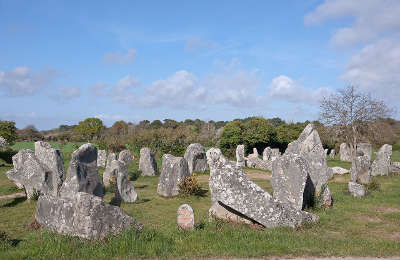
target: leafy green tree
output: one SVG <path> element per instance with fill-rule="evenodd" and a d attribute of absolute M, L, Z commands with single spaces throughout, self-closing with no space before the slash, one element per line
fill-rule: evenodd
<path fill-rule="evenodd" d="M 13 145 L 15 140 L 17 139 L 17 134 L 16 132 L 17 130 L 15 126 L 15 122 L 11 121 L 0 121 L 0 136 L 1 136 L 6 139 L 9 145 Z"/>
<path fill-rule="evenodd" d="M 103 130 L 104 128 L 103 121 L 97 118 L 88 118 L 83 121 L 80 121 L 79 123 L 74 129 L 75 134 L 81 139 L 89 141 L 93 140 L 93 138 L 98 137 Z"/>
<path fill-rule="evenodd" d="M 116 136 L 120 136 L 127 135 L 128 131 L 128 125 L 125 121 L 121 120 L 120 121 L 116 121 L 113 125 L 110 130 L 112 134 Z"/>
<path fill-rule="evenodd" d="M 243 141 L 245 145 L 247 151 L 250 152 L 252 148 L 256 148 L 261 153 L 265 147 L 271 145 L 275 142 L 276 136 L 276 131 L 269 121 L 261 117 L 255 117 L 251 118 L 244 123 L 243 134 Z"/>
<path fill-rule="evenodd" d="M 223 153 L 231 156 L 235 154 L 234 153 L 236 146 L 243 143 L 243 134 L 244 126 L 242 122 L 243 121 L 237 120 L 236 121 L 230 122 L 226 124 L 224 128 L 220 139 L 219 146 L 221 150 Z"/>
<path fill-rule="evenodd" d="M 163 125 L 161 121 L 159 120 L 154 120 L 150 125 L 151 128 L 154 129 L 158 129 L 162 127 Z"/>
<path fill-rule="evenodd" d="M 178 127 L 179 123 L 177 121 L 170 119 L 164 119 L 164 127 L 169 128 L 174 128 L 174 129 Z"/>
<path fill-rule="evenodd" d="M 275 127 L 277 127 L 286 123 L 285 121 L 278 117 L 274 117 L 276 118 L 268 119 L 268 121 Z"/>

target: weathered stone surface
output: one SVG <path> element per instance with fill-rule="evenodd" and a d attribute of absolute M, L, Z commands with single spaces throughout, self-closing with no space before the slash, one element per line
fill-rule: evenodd
<path fill-rule="evenodd" d="M 108 188 L 109 187 L 111 183 L 116 181 L 114 173 L 115 173 L 113 169 L 112 168 L 112 161 L 117 160 L 117 155 L 114 153 L 110 153 L 107 158 L 107 161 L 105 170 L 103 173 L 103 183 L 104 187 Z"/>
<path fill-rule="evenodd" d="M 281 156 L 281 154 L 279 148 L 273 148 L 272 151 L 271 157 L 271 161 L 273 161 Z"/>
<path fill-rule="evenodd" d="M 367 155 L 363 155 L 365 156 L 357 156 L 354 161 L 353 159 L 351 170 L 350 168 L 351 177 L 351 181 L 354 182 L 361 184 L 367 184 L 370 182 L 371 178 L 371 167 L 370 162 Z"/>
<path fill-rule="evenodd" d="M 53 193 L 53 182 L 51 178 L 52 172 L 44 165 L 40 162 L 33 151 L 28 149 L 20 150 L 20 151 L 12 157 L 14 169 L 7 172 L 7 177 L 15 183 L 19 187 L 23 186 L 28 199 L 32 198 L 36 192 L 39 194 L 46 194 Z"/>
<path fill-rule="evenodd" d="M 158 194 L 162 196 L 167 197 L 175 196 L 179 194 L 179 189 L 178 185 L 184 177 L 190 176 L 188 164 L 186 160 L 182 157 L 176 157 L 169 154 L 164 154 L 162 160 L 162 171 L 160 175 L 159 183 L 157 189 Z"/>
<path fill-rule="evenodd" d="M 332 149 L 329 155 L 330 158 L 333 159 L 334 159 L 335 155 L 335 151 L 336 150 Z"/>
<path fill-rule="evenodd" d="M 352 161 L 351 151 L 349 145 L 345 143 L 342 143 L 340 146 L 339 154 L 340 158 L 341 161 L 350 162 Z"/>
<path fill-rule="evenodd" d="M 296 227 L 306 222 L 311 222 L 318 221 L 318 216 L 302 211 L 296 209 L 292 206 L 280 203 L 256 184 L 249 179 L 240 167 L 233 165 L 224 157 L 219 149 L 212 148 L 207 153 L 207 158 L 210 169 L 210 178 L 209 183 L 211 194 L 211 199 L 212 205 L 218 202 L 223 205 L 246 216 L 258 223 L 266 227 L 287 226 Z"/>
<path fill-rule="evenodd" d="M 349 171 L 349 170 L 346 169 L 341 167 L 336 166 L 331 168 L 332 169 L 334 174 L 342 175 L 350 172 Z"/>
<path fill-rule="evenodd" d="M 0 137 L 0 147 L 4 147 L 8 146 L 8 143 L 6 139 L 1 136 Z"/>
<path fill-rule="evenodd" d="M 332 176 L 332 171 L 328 168 L 326 159 L 326 155 L 324 150 L 318 133 L 313 124 L 308 124 L 300 135 L 298 139 L 289 144 L 284 154 L 297 154 L 304 158 L 308 163 L 311 169 L 310 174 L 311 180 L 315 188 L 315 192 L 321 195 L 321 203 L 325 206 L 330 206 L 332 203 L 332 199 L 331 194 L 329 188 L 328 181 Z"/>
<path fill-rule="evenodd" d="M 100 167 L 106 167 L 106 159 L 107 159 L 106 155 L 106 151 L 104 150 L 98 150 L 97 162 L 97 166 Z"/>
<path fill-rule="evenodd" d="M 194 212 L 191 206 L 187 204 L 184 204 L 180 206 L 177 211 L 177 224 L 180 229 L 189 230 L 193 230 L 194 228 Z"/>
<path fill-rule="evenodd" d="M 47 167 L 50 173 L 47 177 L 51 183 L 51 195 L 58 196 L 59 191 L 63 182 L 65 178 L 64 167 L 64 162 L 61 151 L 53 148 L 49 143 L 39 141 L 35 143 L 35 155 L 40 162 Z"/>
<path fill-rule="evenodd" d="M 71 196 L 71 194 L 79 192 L 85 192 L 96 196 L 103 197 L 104 195 L 104 190 L 102 185 L 100 181 L 97 169 L 97 149 L 93 144 L 88 143 L 83 145 L 73 152 L 71 158 L 70 164 L 68 170 L 67 176 L 62 186 L 61 191 L 61 196 Z"/>
<path fill-rule="evenodd" d="M 110 167 L 109 167 L 111 179 L 115 184 L 115 198 L 120 199 L 121 199 L 126 202 L 135 202 L 138 198 L 138 196 L 132 184 L 129 180 L 129 176 L 127 164 L 122 161 L 118 160 L 113 160 Z"/>
<path fill-rule="evenodd" d="M 325 149 L 324 151 L 327 156 L 328 154 L 328 149 Z"/>
<path fill-rule="evenodd" d="M 358 145 L 357 143 L 357 147 L 356 151 L 358 156 L 360 155 L 364 155 L 368 156 L 368 159 L 371 160 L 372 152 L 372 145 L 369 143 L 359 143 Z"/>
<path fill-rule="evenodd" d="M 186 150 L 184 157 L 188 164 L 189 168 L 189 173 L 191 174 L 194 172 L 205 172 L 207 169 L 207 164 L 206 153 L 204 148 L 201 144 L 197 143 L 195 143 L 189 145 Z"/>
<path fill-rule="evenodd" d="M 392 162 L 390 166 L 390 172 L 396 173 L 400 173 L 400 162 Z"/>
<path fill-rule="evenodd" d="M 245 165 L 250 168 L 254 168 L 270 171 L 272 170 L 272 161 L 268 161 L 262 160 L 257 157 L 253 156 L 248 156 L 250 157 L 246 158 Z"/>
<path fill-rule="evenodd" d="M 129 164 L 132 162 L 132 157 L 131 152 L 127 149 L 122 151 L 119 153 L 119 158 L 118 160 L 123 162 L 128 165 Z"/>
<path fill-rule="evenodd" d="M 366 191 L 363 185 L 353 182 L 349 182 L 348 185 L 349 192 L 354 196 L 356 197 L 360 197 L 365 196 L 366 192 Z"/>
<path fill-rule="evenodd" d="M 236 157 L 237 161 L 236 165 L 240 167 L 246 166 L 245 165 L 245 156 L 244 145 L 238 145 L 236 149 Z"/>
<path fill-rule="evenodd" d="M 282 203 L 291 205 L 299 210 L 303 209 L 307 206 L 312 206 L 315 191 L 310 178 L 310 168 L 306 160 L 298 155 L 294 154 L 285 154 L 273 162 L 271 183 L 274 191 L 272 196 Z"/>
<path fill-rule="evenodd" d="M 248 155 L 247 159 L 248 158 L 258 158 L 259 155 L 257 149 L 255 148 L 253 148 L 253 153 Z"/>
<path fill-rule="evenodd" d="M 392 153 L 392 146 L 387 144 L 384 144 L 379 150 L 376 155 L 376 158 L 372 164 L 371 169 L 371 175 L 373 176 L 384 175 L 388 175 L 390 170 L 391 161 Z"/>
<path fill-rule="evenodd" d="M 139 170 L 141 171 L 141 175 L 144 176 L 154 176 L 158 174 L 158 171 L 156 161 L 153 153 L 149 148 L 145 147 L 140 150 Z"/>
<path fill-rule="evenodd" d="M 213 204 L 209 210 L 209 216 L 214 218 L 221 219 L 232 222 L 239 223 L 251 224 L 255 223 L 255 222 L 244 215 L 224 205 L 219 202 L 217 202 Z"/>
<path fill-rule="evenodd" d="M 263 152 L 263 159 L 264 161 L 268 161 L 271 160 L 272 150 L 270 147 L 266 147 Z"/>
<path fill-rule="evenodd" d="M 84 192 L 78 192 L 66 197 L 55 197 L 46 195 L 40 196 L 37 204 L 36 215 L 36 220 L 45 228 L 55 232 L 90 239 L 102 238 L 108 235 L 117 234 L 128 228 L 132 227 L 141 230 L 143 226 L 134 219 L 126 214 L 118 207 L 107 204 L 105 201 L 98 197 Z"/>

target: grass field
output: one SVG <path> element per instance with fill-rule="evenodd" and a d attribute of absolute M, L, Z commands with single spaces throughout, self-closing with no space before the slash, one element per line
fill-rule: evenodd
<path fill-rule="evenodd" d="M 349 175 L 337 176 L 329 182 L 334 201 L 334 208 L 323 210 L 310 210 L 321 217 L 319 223 L 295 230 L 288 228 L 279 228 L 259 230 L 243 225 L 233 224 L 215 220 L 209 221 L 208 212 L 210 205 L 210 195 L 208 191 L 203 197 L 190 197 L 160 198 L 156 193 L 158 177 L 139 177 L 136 160 L 129 167 L 131 178 L 140 199 L 135 203 L 122 203 L 121 207 L 124 211 L 144 224 L 145 229 L 139 233 L 133 230 L 129 230 L 117 236 L 107 238 L 103 240 L 91 241 L 59 235 L 42 230 L 32 230 L 27 228 L 34 218 L 36 202 L 19 199 L 0 200 L 0 231 L 6 232 L 10 239 L 9 243 L 0 242 L 0 259 L 52 259 L 57 258 L 70 259 L 149 258 L 179 258 L 184 259 L 198 257 L 252 257 L 289 255 L 296 256 L 383 256 L 400 255 L 400 175 L 393 175 L 376 178 L 381 188 L 362 198 L 354 198 L 346 192 Z M 191 232 L 180 232 L 176 226 L 176 210 L 183 203 L 191 204 L 195 212 L 196 229 Z M 245 171 L 250 178 L 271 194 L 270 173 L 246 168 Z M 6 178 L 5 173 L 10 167 L 0 167 L 0 195 L 15 192 L 14 185 Z M 208 174 L 197 175 L 197 177 L 203 189 L 208 190 Z M 112 194 L 106 193 L 105 201 L 111 200 Z M 339 164 L 334 160 L 328 160 L 331 166 Z"/>

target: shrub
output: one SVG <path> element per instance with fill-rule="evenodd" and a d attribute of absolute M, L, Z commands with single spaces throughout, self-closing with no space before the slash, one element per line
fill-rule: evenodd
<path fill-rule="evenodd" d="M 2 249 L 6 249 L 12 246 L 13 245 L 13 241 L 12 240 L 4 231 L 0 231 L 0 250 Z"/>
<path fill-rule="evenodd" d="M 196 179 L 195 175 L 191 175 L 193 176 L 186 177 L 178 184 L 179 190 L 180 195 L 184 196 L 195 195 L 201 195 L 201 188 Z"/>
<path fill-rule="evenodd" d="M 380 183 L 376 180 L 378 179 L 374 178 L 366 185 L 365 186 L 365 187 L 368 192 L 375 191 L 379 191 L 380 189 Z"/>

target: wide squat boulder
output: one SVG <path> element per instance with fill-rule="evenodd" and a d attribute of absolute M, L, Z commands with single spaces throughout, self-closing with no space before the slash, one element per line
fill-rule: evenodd
<path fill-rule="evenodd" d="M 371 180 L 371 168 L 369 159 L 367 155 L 363 155 L 365 156 L 358 156 L 353 160 L 351 170 L 350 168 L 351 176 L 351 181 L 355 183 L 364 184 L 368 184 Z"/>
<path fill-rule="evenodd" d="M 126 150 L 121 151 L 119 154 L 118 160 L 123 162 L 128 165 L 129 164 L 132 162 L 132 155 L 130 151 L 126 149 Z"/>
<path fill-rule="evenodd" d="M 371 169 L 371 175 L 373 176 L 384 175 L 388 175 L 390 170 L 392 153 L 392 146 L 387 144 L 384 144 L 379 150 L 376 155 L 376 158 L 372 164 Z"/>
<path fill-rule="evenodd" d="M 236 165 L 239 167 L 244 167 L 245 165 L 245 156 L 244 145 L 238 145 L 236 149 L 236 158 L 237 160 Z"/>
<path fill-rule="evenodd" d="M 106 155 L 106 151 L 104 150 L 98 150 L 97 162 L 97 166 L 100 167 L 106 167 L 106 159 L 107 159 Z"/>
<path fill-rule="evenodd" d="M 115 181 L 115 197 L 119 199 L 119 198 L 126 202 L 135 202 L 138 198 L 138 196 L 132 184 L 129 180 L 128 174 L 128 170 L 127 165 L 123 162 L 119 160 L 114 160 L 111 162 L 110 171 L 110 176 L 112 176 Z"/>
<path fill-rule="evenodd" d="M 308 206 L 313 206 L 313 202 L 315 190 L 310 177 L 310 168 L 306 160 L 298 155 L 290 155 L 286 154 L 274 161 L 272 169 L 272 175 L 271 182 L 273 190 L 273 197 L 285 204 L 289 204 L 299 210 L 303 209 Z"/>
<path fill-rule="evenodd" d="M 180 157 L 176 157 L 169 154 L 164 154 L 162 160 L 162 171 L 160 175 L 159 182 L 157 189 L 158 194 L 162 196 L 167 197 L 175 196 L 179 194 L 179 187 L 178 185 L 185 177 L 190 176 L 188 164 L 184 158 Z"/>
<path fill-rule="evenodd" d="M 149 148 L 145 147 L 140 150 L 139 170 L 141 171 L 141 175 L 144 176 L 154 176 L 158 174 L 158 171 L 156 161 L 153 153 Z"/>
<path fill-rule="evenodd" d="M 63 184 L 61 190 L 61 196 L 69 196 L 74 193 L 80 192 L 84 192 L 98 196 L 103 197 L 104 195 L 104 190 L 102 185 L 100 181 L 97 169 L 97 149 L 93 144 L 88 143 L 83 145 L 76 150 L 72 154 L 70 163 L 66 179 Z"/>
<path fill-rule="evenodd" d="M 207 158 L 210 169 L 210 176 L 209 185 L 211 193 L 211 199 L 212 205 L 218 203 L 223 206 L 229 211 L 238 215 L 243 215 L 247 218 L 266 227 L 286 226 L 297 227 L 307 222 L 314 222 L 320 219 L 316 215 L 299 210 L 292 206 L 281 203 L 249 179 L 240 167 L 238 167 L 231 163 L 224 157 L 219 149 L 212 148 L 207 153 Z"/>
<path fill-rule="evenodd" d="M 319 194 L 320 198 L 319 202 L 325 206 L 332 206 L 332 199 L 328 183 L 328 181 L 333 175 L 333 171 L 327 166 L 326 155 L 319 136 L 318 132 L 313 124 L 308 124 L 300 135 L 298 139 L 290 143 L 286 149 L 285 154 L 295 154 L 299 155 L 305 159 L 308 163 L 310 167 L 310 177 L 316 193 Z"/>
<path fill-rule="evenodd" d="M 186 150 L 184 157 L 188 164 L 189 168 L 189 173 L 191 174 L 194 172 L 205 172 L 207 169 L 207 164 L 206 153 L 204 148 L 201 144 L 197 143 L 195 143 L 189 145 Z"/>
<path fill-rule="evenodd" d="M 142 230 L 142 225 L 133 218 L 124 213 L 119 207 L 108 204 L 102 199 L 94 195 L 83 192 L 78 192 L 67 197 L 55 197 L 47 195 L 40 196 L 37 204 L 36 215 L 36 221 L 45 228 L 58 233 L 90 239 L 102 238 L 108 235 L 116 235 L 124 230 L 132 227 L 139 230 Z"/>
<path fill-rule="evenodd" d="M 342 143 L 340 146 L 339 154 L 340 158 L 341 161 L 350 162 L 352 161 L 351 151 L 349 145 L 345 143 Z"/>
<path fill-rule="evenodd" d="M 112 161 L 117 160 L 117 155 L 114 153 L 110 153 L 107 158 L 107 161 L 105 170 L 103 173 L 103 183 L 104 187 L 108 188 L 110 186 L 111 182 L 115 182 L 112 169 L 111 168 Z"/>

